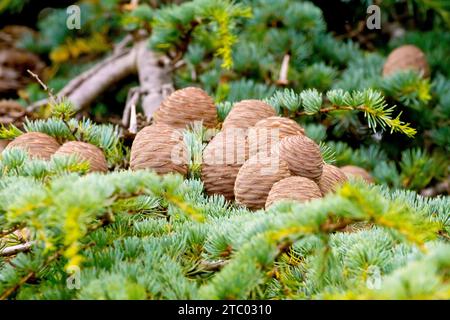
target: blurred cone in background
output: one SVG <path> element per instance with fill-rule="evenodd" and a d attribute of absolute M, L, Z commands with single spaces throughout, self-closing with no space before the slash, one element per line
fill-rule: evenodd
<path fill-rule="evenodd" d="M 27 68 L 41 77 L 45 65 L 44 63 L 39 57 L 32 53 L 15 47 L 17 41 L 26 33 L 33 32 L 31 29 L 23 26 L 9 26 L 0 30 L 0 95 L 13 94 L 18 90 L 24 88 L 26 84 L 34 80 L 27 74 Z"/>
<path fill-rule="evenodd" d="M 18 126 L 20 126 L 25 115 L 25 109 L 22 105 L 15 101 L 11 100 L 4 99 L 0 101 L 0 124 L 5 126 L 11 124 Z"/>

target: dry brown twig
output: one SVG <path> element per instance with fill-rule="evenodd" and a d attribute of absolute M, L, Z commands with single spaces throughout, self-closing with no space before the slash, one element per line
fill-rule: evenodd
<path fill-rule="evenodd" d="M 449 194 L 450 192 L 450 177 L 446 177 L 448 178 L 441 182 L 440 182 L 433 186 L 423 189 L 420 193 L 422 196 L 427 197 L 433 197 L 442 194 Z"/>
<path fill-rule="evenodd" d="M 281 65 L 279 78 L 277 82 L 277 84 L 282 85 L 288 85 L 289 83 L 288 76 L 289 66 L 290 56 L 289 54 L 285 54 Z"/>
<path fill-rule="evenodd" d="M 129 37 L 121 41 L 112 55 L 70 81 L 57 95 L 57 97 L 65 97 L 74 104 L 77 111 L 87 108 L 97 97 L 114 84 L 128 76 L 134 74 L 138 74 L 142 101 L 142 107 L 147 119 L 151 118 L 153 113 L 158 107 L 167 94 L 173 91 L 173 85 L 171 79 L 168 60 L 162 60 L 161 56 L 147 47 L 147 39 L 141 40 L 134 44 L 131 48 L 126 47 L 130 41 Z M 35 103 L 27 108 L 28 111 L 33 111 L 48 103 L 48 98 Z"/>
<path fill-rule="evenodd" d="M 136 112 L 137 104 L 142 93 L 139 86 L 138 88 L 133 88 L 129 90 L 126 104 L 124 110 L 122 120 L 122 126 L 126 128 L 127 126 L 129 132 L 135 134 L 137 133 L 137 116 Z"/>
<path fill-rule="evenodd" d="M 52 101 L 52 103 L 56 103 L 57 102 L 57 98 L 53 95 L 52 89 L 47 86 L 39 77 L 39 76 L 31 71 L 32 70 L 27 69 L 27 72 L 43 87 L 44 91 L 46 91 Z"/>
<path fill-rule="evenodd" d="M 0 256 L 6 257 L 4 256 L 9 256 L 17 254 L 21 252 L 25 252 L 30 250 L 32 246 L 33 242 L 27 242 L 25 243 L 16 245 L 3 248 L 4 249 L 0 250 Z"/>

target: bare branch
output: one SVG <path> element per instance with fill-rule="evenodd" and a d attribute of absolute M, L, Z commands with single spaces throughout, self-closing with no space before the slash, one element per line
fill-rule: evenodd
<path fill-rule="evenodd" d="M 136 106 L 138 102 L 141 92 L 139 87 L 135 88 L 133 88 L 129 90 L 127 100 L 123 114 L 122 121 L 122 125 L 125 127 L 129 126 L 128 132 L 135 134 L 137 133 L 137 123 Z"/>
<path fill-rule="evenodd" d="M 0 256 L 9 256 L 14 255 L 21 252 L 25 252 L 30 250 L 33 243 L 31 242 L 26 242 L 26 243 L 13 246 L 5 247 L 4 249 L 0 250 Z"/>
<path fill-rule="evenodd" d="M 216 271 L 221 269 L 229 262 L 226 260 L 219 260 L 217 261 L 211 262 L 207 261 L 203 261 L 200 263 L 199 270 L 204 271 Z"/>
<path fill-rule="evenodd" d="M 104 90 L 114 83 L 129 75 L 129 74 L 136 73 L 135 56 L 135 50 L 125 48 L 123 51 L 114 53 L 113 55 L 100 62 L 94 66 L 73 79 L 56 95 L 59 97 L 66 97 L 73 102 L 76 108 L 80 110 L 87 106 Z M 48 99 L 43 99 L 29 106 L 26 110 L 31 112 L 48 103 Z M 86 88 L 90 89 L 85 92 Z"/>
<path fill-rule="evenodd" d="M 173 91 L 173 86 L 167 61 L 163 61 L 161 57 L 154 52 L 148 49 L 146 41 L 144 41 L 138 44 L 137 65 L 141 90 L 143 92 L 142 101 L 142 107 L 147 119 L 150 119 L 161 103 L 164 98 Z"/>
<path fill-rule="evenodd" d="M 158 54 L 150 50 L 147 45 L 147 39 L 139 41 L 130 49 L 125 47 L 130 39 L 123 39 L 123 43 L 119 43 L 117 51 L 114 54 L 78 76 L 71 81 L 58 93 L 57 97 L 67 97 L 74 105 L 77 110 L 81 110 L 87 107 L 102 93 L 112 85 L 131 74 L 138 73 L 140 84 L 140 92 L 142 95 L 142 105 L 146 118 L 150 119 L 164 98 L 174 90 L 171 78 L 171 74 L 170 63 Z M 36 102 L 27 108 L 28 111 L 32 111 L 48 103 L 47 99 Z M 124 110 L 124 118 L 128 118 L 129 110 Z"/>
<path fill-rule="evenodd" d="M 31 70 L 27 69 L 27 72 L 43 87 L 44 91 L 46 91 L 52 101 L 52 102 L 56 103 L 56 98 L 53 94 L 51 89 L 40 79 L 38 75 L 32 72 Z"/>
<path fill-rule="evenodd" d="M 438 183 L 435 185 L 422 190 L 420 194 L 425 197 L 431 197 L 436 196 L 440 194 L 449 194 L 450 192 L 450 185 L 449 180 L 450 182 L 450 177 L 447 178 L 447 179 L 443 181 Z"/>
<path fill-rule="evenodd" d="M 279 78 L 277 82 L 277 84 L 282 85 L 287 85 L 289 84 L 288 77 L 289 63 L 290 59 L 290 55 L 289 54 L 285 54 L 281 65 Z"/>

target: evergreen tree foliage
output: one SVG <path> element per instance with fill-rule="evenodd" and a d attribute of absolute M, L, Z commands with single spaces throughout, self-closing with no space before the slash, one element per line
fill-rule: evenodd
<path fill-rule="evenodd" d="M 448 268 L 448 198 L 425 199 L 405 191 L 394 194 L 384 187 L 368 186 L 360 181 L 345 185 L 334 195 L 305 204 L 281 203 L 266 211 L 251 212 L 228 203 L 221 197 L 204 197 L 200 180 L 184 180 L 177 176 L 160 177 L 151 172 L 117 172 L 106 175 L 90 174 L 86 176 L 65 172 L 46 180 L 24 174 L 2 178 L 0 193 L 2 230 L 28 227 L 36 242 L 30 254 L 21 253 L 2 265 L 1 293 L 3 298 L 14 296 L 20 299 L 48 299 L 69 298 L 92 299 L 131 299 L 162 298 L 171 299 L 214 298 L 225 299 L 248 298 L 267 299 L 344 297 L 349 298 L 448 298 L 447 275 L 439 271 Z M 82 265 L 80 276 L 82 283 L 79 291 L 66 286 L 67 270 Z M 415 289 L 406 292 L 400 284 L 406 281 Z M 40 280 L 34 284 L 21 281 L 32 277 Z M 427 271 L 425 277 L 416 277 L 421 267 Z M 366 284 L 372 281 L 375 288 Z"/>
<path fill-rule="evenodd" d="M 59 90 L 72 78 L 103 58 L 124 35 L 136 36 L 140 29 L 149 34 L 148 47 L 171 58 L 175 87 L 200 86 L 213 96 L 220 122 L 224 121 L 236 102 L 245 99 L 261 99 L 273 106 L 278 114 L 295 120 L 305 129 L 306 135 L 319 144 L 324 162 L 341 166 L 351 164 L 368 169 L 377 184 L 368 184 L 359 179 L 352 179 L 323 198 L 304 203 L 282 201 L 265 210 L 251 211 L 218 195 L 207 196 L 201 178 L 203 150 L 216 131 L 205 129 L 201 123 L 191 123 L 182 134 L 188 153 L 188 172 L 185 178 L 177 174 L 157 175 L 154 171 L 128 169 L 129 145 L 120 137 L 121 127 L 110 124 L 102 124 L 75 112 L 69 100 L 57 100 L 41 110 L 41 119 L 26 119 L 21 127 L 12 125 L 0 127 L 0 139 L 11 140 L 27 132 L 42 132 L 54 137 L 58 142 L 83 141 L 95 145 L 105 153 L 110 173 L 89 173 L 89 164 L 73 156 L 53 157 L 48 161 L 33 159 L 22 149 L 7 149 L 0 154 L 0 299 L 388 299 L 450 299 L 450 198 L 445 195 L 425 198 L 417 192 L 447 179 L 449 166 L 450 69 L 448 33 L 440 33 L 438 28 L 448 23 L 447 7 L 440 1 L 407 0 L 421 18 L 431 12 L 436 21 L 430 31 L 406 30 L 404 37 L 394 38 L 382 49 L 370 52 L 357 41 L 339 40 L 329 31 L 324 14 L 318 6 L 309 1 L 267 0 L 196 0 L 173 4 L 169 1 L 141 1 L 139 6 L 125 10 L 121 1 L 78 1 L 84 14 L 81 30 L 72 32 L 58 27 L 66 18 L 65 9 L 55 9 L 43 15 L 38 22 L 39 35 L 26 35 L 19 43 L 20 47 L 47 57 L 52 66 L 49 87 Z M 402 44 L 414 44 L 425 52 L 432 72 L 428 79 L 413 71 L 398 72 L 386 78 L 381 75 L 387 53 Z M 21 93 L 21 102 L 34 101 L 48 95 L 35 83 Z M 0 12 L 19 12 L 29 1 L 0 0 Z M 113 94 L 116 104 L 123 106 L 132 81 Z M 114 109 L 101 100 L 92 107 L 91 117 Z M 393 1 L 383 1 L 382 6 L 393 17 Z M 281 73 L 283 61 L 289 61 L 285 80 Z M 369 0 L 362 0 L 364 7 L 374 3 Z M 11 248 L 23 248 L 11 254 Z"/>

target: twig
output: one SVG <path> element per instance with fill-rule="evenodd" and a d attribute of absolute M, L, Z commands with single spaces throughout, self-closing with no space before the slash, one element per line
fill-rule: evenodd
<path fill-rule="evenodd" d="M 367 108 L 363 106 L 354 107 L 348 106 L 336 106 L 335 105 L 328 107 L 320 109 L 319 109 L 317 113 L 327 113 L 335 111 L 346 110 L 352 110 L 367 111 Z M 305 111 L 300 111 L 295 113 L 298 116 L 308 115 L 312 115 L 311 114 Z"/>
<path fill-rule="evenodd" d="M 0 256 L 9 256 L 14 255 L 21 252 L 25 252 L 30 250 L 33 243 L 34 242 L 25 242 L 27 243 L 7 247 L 1 250 L 0 251 Z"/>
<path fill-rule="evenodd" d="M 127 99 L 123 113 L 122 120 L 122 126 L 126 128 L 127 127 L 131 124 L 132 110 L 133 104 L 135 107 L 142 93 L 140 87 L 134 87 L 129 90 L 128 93 Z"/>
<path fill-rule="evenodd" d="M 450 236 L 443 230 L 440 230 L 438 233 L 439 236 L 441 236 L 447 240 L 450 240 Z"/>
<path fill-rule="evenodd" d="M 199 262 L 198 262 L 192 270 L 187 273 L 190 276 L 192 276 L 206 272 L 212 272 L 221 270 L 229 261 L 227 260 L 207 261 L 203 260 Z"/>
<path fill-rule="evenodd" d="M 337 39 L 343 39 L 352 38 L 358 36 L 364 29 L 366 25 L 366 21 L 364 20 L 360 20 L 362 21 L 358 21 L 356 28 L 351 28 L 347 23 L 345 26 L 347 33 L 340 35 L 336 36 Z"/>
<path fill-rule="evenodd" d="M 136 104 L 138 97 L 138 95 L 136 95 L 136 102 L 134 102 L 131 104 L 131 108 L 130 123 L 128 131 L 131 133 L 136 134 L 137 132 L 137 121 L 136 108 Z"/>
<path fill-rule="evenodd" d="M 24 284 L 31 278 L 33 277 L 35 273 L 34 272 L 30 272 L 25 276 L 21 278 L 17 284 L 3 292 L 4 293 L 0 296 L 0 300 L 4 300 L 7 298 L 19 288 Z"/>
<path fill-rule="evenodd" d="M 169 70 L 172 72 L 173 72 L 186 65 L 187 64 L 185 60 L 182 59 L 178 61 L 172 66 L 173 67 Z"/>
<path fill-rule="evenodd" d="M 65 119 L 61 119 L 64 124 L 68 130 L 71 134 L 75 141 L 81 141 L 81 139 L 77 138 L 76 134 L 78 130 L 78 127 L 75 127 L 72 131 L 69 124 Z"/>
<path fill-rule="evenodd" d="M 289 84 L 288 77 L 289 63 L 290 59 L 290 55 L 289 54 L 285 54 L 281 65 L 279 78 L 277 82 L 277 84 L 282 85 L 287 85 Z"/>
<path fill-rule="evenodd" d="M 133 41 L 133 38 L 131 34 L 128 34 L 120 41 L 114 46 L 113 52 L 113 56 L 125 51 L 126 47 Z"/>
<path fill-rule="evenodd" d="M 44 89 L 46 91 L 48 91 L 48 86 L 44 83 L 43 82 L 39 77 L 39 76 L 31 71 L 32 70 L 27 69 L 27 72 L 34 78 L 35 78 Z"/>
<path fill-rule="evenodd" d="M 40 79 L 38 75 L 32 72 L 31 70 L 27 69 L 27 72 L 43 87 L 44 91 L 46 91 L 53 103 L 55 103 L 57 102 L 56 98 L 53 94 L 51 89 Z"/>
<path fill-rule="evenodd" d="M 161 57 L 154 52 L 149 50 L 145 41 L 138 44 L 137 57 L 137 67 L 138 73 L 142 96 L 141 105 L 144 113 L 148 121 L 153 115 L 153 114 L 158 108 L 165 97 L 165 96 L 173 91 L 173 83 L 170 74 L 169 65 L 165 62 L 161 66 Z"/>
<path fill-rule="evenodd" d="M 221 269 L 229 262 L 226 260 L 219 260 L 214 262 L 204 261 L 201 262 L 199 267 L 199 271 L 216 271 Z"/>
<path fill-rule="evenodd" d="M 5 291 L 0 295 L 0 300 L 4 300 L 6 299 L 19 288 L 35 275 L 35 271 L 31 271 L 26 275 L 19 280 L 19 282 Z M 56 252 L 52 255 L 46 260 L 45 265 L 47 265 L 58 258 L 62 254 L 62 250 Z"/>
<path fill-rule="evenodd" d="M 326 233 L 331 233 L 337 231 L 341 231 L 343 230 L 351 224 L 360 222 L 359 220 L 355 219 L 342 219 L 338 221 L 331 221 L 329 218 L 325 223 L 321 225 L 321 231 L 322 231 Z"/>
<path fill-rule="evenodd" d="M 121 68 L 123 68 L 125 73 L 129 74 L 128 70 L 132 65 L 134 68 L 134 52 L 132 49 L 124 48 L 123 51 L 117 51 L 91 68 L 82 73 L 70 81 L 58 94 L 58 96 L 62 97 L 64 96 L 70 98 L 70 96 L 83 88 L 79 89 L 86 82 L 90 79 L 94 78 L 95 75 L 100 73 L 107 68 L 114 78 L 114 73 L 121 73 Z M 48 99 L 43 99 L 36 102 L 28 107 L 27 111 L 31 112 L 48 103 Z M 96 78 L 88 85 L 99 85 L 99 84 Z M 78 108 L 82 109 L 85 105 L 77 106 Z M 118 71 L 114 70 L 118 68 Z"/>
<path fill-rule="evenodd" d="M 435 196 L 441 194 L 449 193 L 450 189 L 450 182 L 449 184 L 450 177 L 445 180 L 435 185 L 428 188 L 424 189 L 420 192 L 421 195 L 425 197 L 430 197 Z"/>
<path fill-rule="evenodd" d="M 173 86 L 171 76 L 171 71 L 167 62 L 161 60 L 161 56 L 148 48 L 145 36 L 144 39 L 135 43 L 132 48 L 123 48 L 122 52 L 117 52 L 83 73 L 72 80 L 58 93 L 57 97 L 65 97 L 75 105 L 76 112 L 82 110 L 90 105 L 95 99 L 112 85 L 131 74 L 138 73 L 142 97 L 142 108 L 147 119 L 151 118 L 154 112 L 159 106 L 166 94 L 173 92 Z M 27 108 L 27 111 L 33 111 L 47 103 L 49 99 L 45 99 L 35 103 Z"/>
<path fill-rule="evenodd" d="M 23 277 L 13 286 L 5 290 L 0 296 L 0 300 L 4 300 L 6 299 L 35 275 L 35 271 L 31 271 Z M 62 247 L 64 248 L 61 248 L 49 257 L 43 264 L 43 266 L 46 266 L 57 259 L 62 256 L 66 248 L 67 247 Z M 103 223 L 100 223 L 90 228 L 88 228 L 88 233 L 90 233 L 98 229 L 104 225 Z M 81 251 L 82 250 L 86 249 L 96 244 L 91 242 L 83 246 L 82 245 Z"/>

